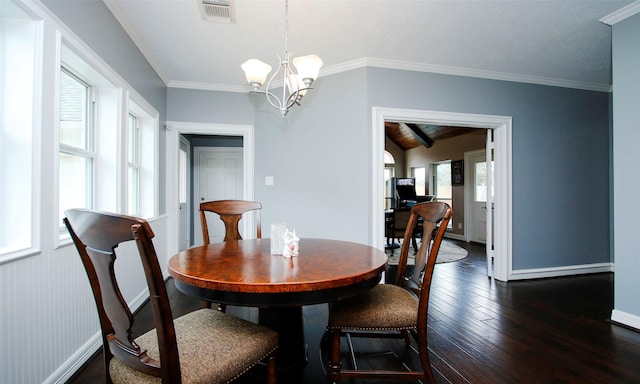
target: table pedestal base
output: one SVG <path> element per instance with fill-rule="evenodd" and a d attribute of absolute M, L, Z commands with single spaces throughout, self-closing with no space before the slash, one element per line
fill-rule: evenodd
<path fill-rule="evenodd" d="M 302 367 L 307 364 L 308 359 L 307 352 L 307 347 L 305 343 L 303 322 L 302 307 L 286 307 L 282 308 L 259 308 L 259 323 L 268 327 L 278 332 L 279 336 L 279 345 L 276 357 L 276 364 L 279 371 Z"/>

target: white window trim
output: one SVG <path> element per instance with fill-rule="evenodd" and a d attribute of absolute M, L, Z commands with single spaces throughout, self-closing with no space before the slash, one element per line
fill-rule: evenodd
<path fill-rule="evenodd" d="M 148 220 L 154 220 L 159 215 L 159 190 L 158 186 L 159 174 L 159 113 L 140 94 L 55 16 L 48 9 L 36 7 L 38 11 L 54 22 L 58 41 L 57 47 L 53 53 L 56 59 L 46 58 L 58 63 L 52 82 L 54 84 L 52 94 L 46 96 L 56 99 L 59 86 L 57 78 L 62 62 L 61 56 L 65 58 L 65 63 L 72 68 L 76 65 L 80 65 L 92 74 L 92 85 L 98 88 L 97 97 L 97 117 L 109 116 L 107 121 L 98 121 L 97 126 L 112 126 L 116 128 L 116 134 L 98 128 L 96 132 L 97 152 L 105 151 L 101 147 L 112 141 L 116 141 L 116 160 L 110 162 L 100 161 L 100 156 L 94 166 L 97 178 L 113 177 L 116 184 L 115 189 L 102 192 L 99 187 L 94 189 L 94 199 L 97 209 L 125 212 L 126 190 L 126 147 L 122 148 L 126 143 L 126 134 L 122 133 L 131 100 L 149 116 L 146 122 L 150 128 L 145 144 L 154 149 L 148 155 L 152 169 L 146 177 L 150 182 L 144 193 L 152 200 L 151 214 L 145 215 Z M 57 226 L 58 206 L 58 178 L 56 173 L 51 183 L 54 191 L 50 197 L 50 204 L 54 209 L 49 220 L 41 222 L 41 227 L 53 234 L 54 249 L 70 244 L 71 240 L 66 231 L 61 232 Z M 57 131 L 54 140 L 47 141 L 51 144 L 52 160 L 57 164 L 58 156 Z M 53 125 L 57 128 L 58 114 L 57 101 L 52 112 Z M 104 98 L 116 100 L 116 103 L 103 103 Z M 111 113 L 103 113 L 105 109 Z"/>
<path fill-rule="evenodd" d="M 136 94 L 125 92 L 126 106 L 123 113 L 126 117 L 131 113 L 137 117 L 138 126 L 140 134 L 139 138 L 140 150 L 139 154 L 140 158 L 139 203 L 140 215 L 148 220 L 158 216 L 159 208 L 159 191 L 158 187 L 159 175 L 159 113 L 148 103 Z M 128 169 L 128 141 L 127 134 L 123 134 L 121 159 L 123 176 L 126 176 Z M 124 177 L 120 194 L 123 198 L 120 210 L 125 213 L 128 205 L 126 200 L 128 188 L 126 184 L 128 179 Z M 153 196 L 152 203 L 142 197 Z"/>
<path fill-rule="evenodd" d="M 127 180 L 127 192 L 126 196 L 127 198 L 124 210 L 127 214 L 134 215 L 140 215 L 141 209 L 140 191 L 141 189 L 141 176 L 140 174 L 142 169 L 140 157 L 141 157 L 140 139 L 141 133 L 137 115 L 129 110 L 127 114 L 127 125 L 126 129 L 127 135 Z M 129 192 L 131 179 L 130 174 L 131 171 L 135 172 L 136 187 L 133 196 L 134 201 L 131 201 L 131 195 Z M 131 132 L 132 128 L 131 125 L 132 120 L 135 126 L 133 134 Z M 132 205 L 135 205 L 135 210 L 132 212 Z M 128 150 L 133 146 L 132 153 Z M 134 144 L 131 143 L 133 137 Z"/>

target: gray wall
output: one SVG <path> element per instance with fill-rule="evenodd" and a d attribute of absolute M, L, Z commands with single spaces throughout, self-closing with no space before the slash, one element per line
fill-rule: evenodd
<path fill-rule="evenodd" d="M 208 91 L 172 88 L 168 90 L 167 99 L 167 120 L 171 121 L 194 122 L 209 123 L 249 125 L 254 124 L 255 118 L 255 108 L 252 102 L 253 100 L 248 93 L 212 92 Z"/>
<path fill-rule="evenodd" d="M 640 152 L 638 148 L 640 141 L 640 50 L 638 44 L 640 33 L 640 16 L 638 14 L 613 25 L 613 84 L 615 93 L 613 98 L 614 140 L 613 160 L 614 164 L 614 222 L 615 266 L 614 305 L 615 310 L 638 317 L 635 321 L 637 328 L 640 317 L 640 302 L 637 297 L 640 290 L 640 281 L 638 277 L 640 262 L 638 247 L 638 219 L 640 215 L 640 200 L 637 192 L 640 187 L 640 183 L 637 176 L 640 168 Z"/>
<path fill-rule="evenodd" d="M 285 222 L 301 236 L 343 239 L 365 243 L 369 241 L 371 223 L 367 221 L 370 203 L 369 189 L 370 180 L 369 153 L 371 148 L 365 90 L 365 69 L 319 79 L 314 85 L 315 90 L 306 94 L 302 108 L 293 109 L 285 119 L 267 103 L 262 95 L 233 94 L 177 89 L 168 89 L 168 120 L 176 121 L 240 124 L 253 124 L 255 128 L 255 199 L 263 203 L 262 224 L 267 230 L 272 222 Z M 274 186 L 264 186 L 264 176 L 274 176 Z M 350 87 L 341 86 L 348 82 Z"/>
<path fill-rule="evenodd" d="M 366 70 L 358 70 L 326 77 L 314 83 L 314 89 L 305 96 L 302 108 L 292 110 L 284 121 L 273 108 L 262 103 L 260 111 L 256 115 L 256 198 L 267 203 L 262 206 L 268 206 L 263 217 L 268 223 L 272 221 L 285 221 L 290 228 L 295 228 L 300 237 L 322 237 L 369 243 L 371 223 L 369 217 L 371 203 L 369 188 L 371 182 L 370 167 L 371 129 L 367 119 L 370 113 L 366 105 Z M 261 182 L 267 174 L 275 177 L 275 186 L 265 186 Z"/>
<path fill-rule="evenodd" d="M 370 69 L 368 81 L 369 106 L 376 106 L 509 116 L 513 116 L 513 270 L 606 262 L 610 261 L 609 234 L 601 228 L 609 228 L 609 114 L 608 93 L 462 77 L 381 69 Z"/>
<path fill-rule="evenodd" d="M 271 221 L 284 221 L 305 237 L 328 237 L 363 242 L 370 242 L 370 187 L 372 138 L 371 129 L 371 107 L 401 108 L 513 116 L 513 269 L 540 268 L 610 262 L 609 213 L 609 160 L 610 136 L 609 93 L 444 75 L 375 68 L 365 68 L 320 78 L 299 109 L 293 110 L 284 121 L 272 107 L 255 100 L 256 164 L 256 199 L 262 201 L 265 212 L 262 220 L 267 227 Z M 189 98 L 191 91 L 169 89 L 169 101 L 178 93 L 182 104 L 188 104 L 192 113 L 175 116 L 170 101 L 169 120 L 220 122 L 217 118 L 218 109 L 210 100 L 227 98 L 216 95 L 203 99 L 201 91 Z M 264 186 L 262 180 L 268 175 L 275 177 L 275 186 Z M 249 123 L 250 117 L 238 116 L 238 123 Z M 225 119 L 228 106 L 224 105 L 220 111 Z M 243 99 L 236 109 L 245 110 Z"/>

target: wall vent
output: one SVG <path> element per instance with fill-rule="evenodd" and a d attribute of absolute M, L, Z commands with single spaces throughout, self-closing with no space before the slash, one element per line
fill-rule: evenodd
<path fill-rule="evenodd" d="M 221 23 L 235 23 L 235 19 L 234 0 L 198 0 L 199 2 L 203 19 Z"/>

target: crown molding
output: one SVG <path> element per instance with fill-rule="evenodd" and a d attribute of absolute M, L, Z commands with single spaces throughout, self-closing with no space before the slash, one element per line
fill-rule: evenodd
<path fill-rule="evenodd" d="M 170 88 L 178 88 L 199 90 L 218 91 L 226 92 L 247 93 L 251 90 L 250 86 L 238 85 L 221 84 L 209 83 L 198 82 L 182 81 L 177 81 L 173 80 L 168 82 L 167 87 Z"/>
<path fill-rule="evenodd" d="M 417 63 L 368 57 L 364 57 L 321 69 L 320 77 L 327 76 L 360 68 L 371 67 L 451 75 L 458 76 L 524 83 L 558 87 L 605 92 L 611 92 L 612 88 L 609 84 L 590 83 L 551 78 L 490 71 L 466 68 Z M 249 92 L 249 86 L 238 86 L 218 84 L 177 81 L 169 81 L 168 88 L 180 88 L 230 92 Z"/>
<path fill-rule="evenodd" d="M 640 13 L 640 1 L 636 1 L 604 17 L 599 20 L 606 24 L 611 26 L 623 20 L 636 14 Z"/>
<path fill-rule="evenodd" d="M 612 87 L 608 84 L 603 84 L 582 82 L 538 76 L 524 75 L 475 69 L 458 67 L 416 63 L 374 58 L 367 58 L 368 66 L 404 70 L 460 76 L 497 80 L 551 86 L 595 91 L 610 92 Z"/>

